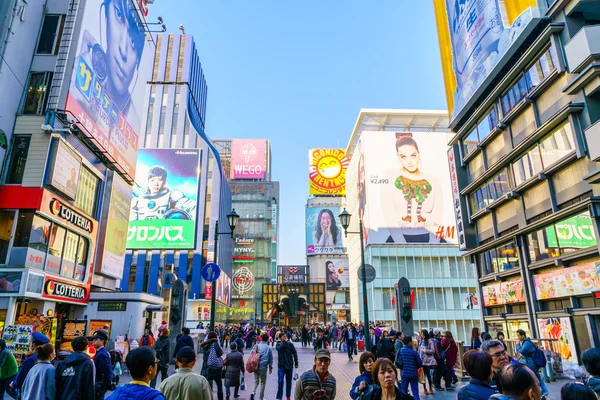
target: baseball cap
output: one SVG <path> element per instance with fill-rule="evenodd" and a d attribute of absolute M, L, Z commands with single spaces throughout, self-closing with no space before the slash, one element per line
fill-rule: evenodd
<path fill-rule="evenodd" d="M 40 345 L 46 344 L 50 342 L 50 339 L 45 335 L 39 332 L 33 332 L 32 334 L 33 342 L 34 340 L 35 344 Z"/>
<path fill-rule="evenodd" d="M 397 334 L 397 332 L 396 331 L 392 329 L 391 331 L 390 329 L 389 336 L 396 336 Z"/>
<path fill-rule="evenodd" d="M 435 336 L 436 336 L 442 332 L 440 328 L 434 328 L 433 332 Z"/>
<path fill-rule="evenodd" d="M 104 329 L 100 329 L 94 333 L 93 339 L 100 339 L 106 341 L 108 340 L 108 331 Z"/>
<path fill-rule="evenodd" d="M 186 364 L 196 360 L 196 355 L 194 349 L 188 346 L 186 346 L 181 349 L 177 354 L 177 361 L 181 363 Z"/>
<path fill-rule="evenodd" d="M 331 358 L 330 351 L 326 349 L 318 349 L 315 354 L 315 359 L 326 358 L 331 360 Z"/>

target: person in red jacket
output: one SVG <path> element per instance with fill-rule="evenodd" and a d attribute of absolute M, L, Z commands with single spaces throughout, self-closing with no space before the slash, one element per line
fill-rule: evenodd
<path fill-rule="evenodd" d="M 446 331 L 441 343 L 445 353 L 446 358 L 445 361 L 451 373 L 452 377 L 452 383 L 455 384 L 458 382 L 454 369 L 457 361 L 458 351 L 458 347 L 450 331 Z"/>
<path fill-rule="evenodd" d="M 139 344 L 140 348 L 142 346 L 147 346 L 154 347 L 155 341 L 151 334 L 149 329 L 145 329 L 144 335 L 140 338 Z"/>

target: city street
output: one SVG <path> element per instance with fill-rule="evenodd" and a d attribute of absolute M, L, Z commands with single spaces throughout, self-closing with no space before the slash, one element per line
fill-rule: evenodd
<path fill-rule="evenodd" d="M 336 399 L 346 400 L 350 398 L 349 393 L 353 382 L 358 373 L 358 363 L 359 356 L 355 356 L 353 362 L 348 361 L 346 353 L 335 350 L 332 353 L 332 362 L 329 371 L 336 378 L 337 384 L 337 392 Z M 300 343 L 294 343 L 297 349 L 299 358 L 299 374 L 304 371 L 310 369 L 313 364 L 314 351 L 310 348 L 302 348 Z M 274 366 L 273 374 L 267 376 L 267 388 L 265 392 L 265 399 L 275 400 L 277 391 L 277 353 L 273 346 Z M 556 382 L 547 384 L 550 392 L 549 400 L 560 400 L 560 388 L 569 381 L 561 380 Z M 420 385 L 422 398 L 442 400 L 451 400 L 456 399 L 457 391 L 447 392 L 443 391 L 437 392 L 432 396 L 425 396 Z M 246 390 L 240 392 L 240 400 L 249 399 L 252 390 L 253 378 L 253 374 L 246 373 Z M 200 373 L 202 362 L 202 355 L 199 356 L 194 370 Z M 125 373 L 121 378 L 121 382 L 126 383 L 132 379 Z M 170 367 L 169 375 L 175 373 L 174 366 Z M 244 359 L 247 360 L 250 352 L 246 350 Z M 458 387 L 466 384 L 459 381 Z M 216 400 L 217 393 L 215 387 L 214 394 Z M 230 349 L 224 349 L 226 355 Z M 295 388 L 295 381 L 292 386 Z M 259 400 L 257 396 L 255 400 Z"/>

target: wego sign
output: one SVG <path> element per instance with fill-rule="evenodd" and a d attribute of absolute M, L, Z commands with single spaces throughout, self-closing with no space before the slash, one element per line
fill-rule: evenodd
<path fill-rule="evenodd" d="M 50 211 L 55 215 L 65 220 L 69 223 L 83 230 L 88 232 L 92 232 L 93 228 L 92 220 L 84 216 L 57 200 L 53 199 L 50 203 Z"/>

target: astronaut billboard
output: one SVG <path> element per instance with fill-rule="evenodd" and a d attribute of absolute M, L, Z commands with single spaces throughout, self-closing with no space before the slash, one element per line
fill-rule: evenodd
<path fill-rule="evenodd" d="M 199 179 L 199 169 L 200 151 L 196 149 L 139 149 L 134 190 L 131 206 L 127 244 L 127 249 L 183 249 L 195 247 L 195 229 L 197 214 L 197 206 Z"/>

